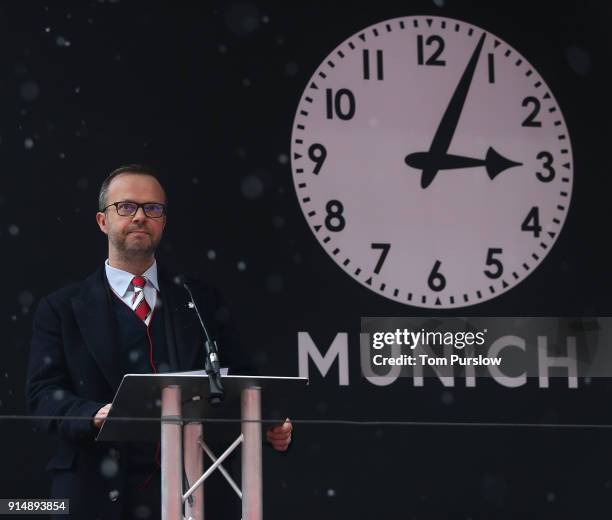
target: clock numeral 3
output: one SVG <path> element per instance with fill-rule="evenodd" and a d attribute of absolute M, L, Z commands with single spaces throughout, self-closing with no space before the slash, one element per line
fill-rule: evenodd
<path fill-rule="evenodd" d="M 370 53 L 368 49 L 363 49 L 363 78 L 366 80 L 372 79 L 370 77 Z M 377 80 L 383 80 L 383 50 L 376 50 L 376 68 Z"/>
<path fill-rule="evenodd" d="M 536 176 L 540 181 L 545 182 L 550 182 L 554 179 L 555 175 L 555 171 L 552 166 L 553 158 L 552 154 L 546 151 L 543 151 L 537 154 L 537 159 L 544 159 L 543 167 L 548 173 L 548 175 L 545 175 L 540 172 L 536 172 Z"/>
<path fill-rule="evenodd" d="M 334 113 L 340 120 L 348 120 L 352 119 L 355 113 L 355 98 L 353 93 L 349 89 L 343 88 L 338 90 L 334 95 L 331 88 L 326 89 L 326 113 L 327 119 L 333 119 Z M 343 103 L 343 99 L 347 101 Z"/>
<path fill-rule="evenodd" d="M 372 249 L 381 249 L 381 254 L 377 263 L 374 269 L 374 274 L 379 274 L 381 270 L 387 256 L 389 252 L 391 245 L 387 243 L 372 243 L 371 246 Z"/>
<path fill-rule="evenodd" d="M 527 216 L 523 222 L 521 226 L 522 231 L 532 232 L 535 238 L 539 238 L 542 228 L 539 224 L 539 207 L 532 207 Z"/>
<path fill-rule="evenodd" d="M 527 127 L 541 127 L 542 125 L 541 121 L 536 121 L 535 118 L 539 113 L 541 105 L 539 99 L 532 96 L 528 96 L 523 100 L 522 105 L 524 108 L 530 105 L 534 105 L 532 111 L 522 123 L 522 126 Z"/>
<path fill-rule="evenodd" d="M 430 35 L 424 43 L 423 35 L 417 35 L 417 41 L 418 63 L 420 65 L 445 66 L 446 64 L 445 60 L 439 59 L 444 49 L 445 45 L 444 39 L 437 35 Z M 437 46 L 431 55 L 425 61 L 424 56 L 424 46 L 433 46 L 435 43 Z"/>
<path fill-rule="evenodd" d="M 502 262 L 498 259 L 494 258 L 495 255 L 502 254 L 503 252 L 502 248 L 489 248 L 488 251 L 486 261 L 486 266 L 495 266 L 495 271 L 484 270 L 484 274 L 488 277 L 492 279 L 496 279 L 502 276 L 503 272 L 503 266 Z"/>
<path fill-rule="evenodd" d="M 441 261 L 437 260 L 434 265 L 432 270 L 428 278 L 428 285 L 431 290 L 438 292 L 443 290 L 446 286 L 446 280 L 442 273 L 438 272 L 441 265 Z"/>
<path fill-rule="evenodd" d="M 344 209 L 342 203 L 337 200 L 332 200 L 327 203 L 325 207 L 327 214 L 325 221 L 325 225 L 328 230 L 334 232 L 338 232 L 344 229 L 346 223 L 345 219 L 342 214 Z"/>
<path fill-rule="evenodd" d="M 327 154 L 326 150 L 324 146 L 318 143 L 314 143 L 309 147 L 308 152 L 308 157 L 315 163 L 315 167 L 313 170 L 313 174 L 318 175 L 319 172 L 326 158 Z"/>

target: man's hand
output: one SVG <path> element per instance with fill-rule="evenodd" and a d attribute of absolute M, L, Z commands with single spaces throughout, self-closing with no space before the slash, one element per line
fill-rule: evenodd
<path fill-rule="evenodd" d="M 275 450 L 283 452 L 287 450 L 291 440 L 292 425 L 291 421 L 287 418 L 284 423 L 273 426 L 268 429 L 265 436 Z"/>
<path fill-rule="evenodd" d="M 111 407 L 111 403 L 108 403 L 97 412 L 93 419 L 93 424 L 96 428 L 100 429 L 102 426 L 109 412 Z"/>

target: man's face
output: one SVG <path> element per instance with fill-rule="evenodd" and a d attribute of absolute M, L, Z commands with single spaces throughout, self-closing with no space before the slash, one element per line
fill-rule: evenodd
<path fill-rule="evenodd" d="M 152 256 L 161 239 L 166 222 L 166 215 L 159 218 L 150 218 L 146 216 L 141 206 L 133 216 L 119 216 L 115 206 L 111 206 L 104 212 L 98 212 L 96 218 L 100 229 L 108 236 L 110 249 L 125 258 L 146 258 Z M 109 186 L 107 198 L 107 205 L 117 202 L 127 201 L 141 203 L 166 203 L 164 191 L 158 181 L 152 176 L 140 174 L 122 173 L 113 179 Z"/>

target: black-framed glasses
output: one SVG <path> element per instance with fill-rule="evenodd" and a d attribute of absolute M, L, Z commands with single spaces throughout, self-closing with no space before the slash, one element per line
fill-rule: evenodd
<path fill-rule="evenodd" d="M 151 202 L 145 203 L 138 203 L 130 201 L 121 201 L 110 204 L 101 211 L 106 211 L 110 206 L 115 206 L 119 216 L 133 216 L 137 213 L 138 209 L 142 207 L 146 216 L 150 218 L 159 218 L 165 215 L 166 209 L 166 205 L 164 204 Z"/>

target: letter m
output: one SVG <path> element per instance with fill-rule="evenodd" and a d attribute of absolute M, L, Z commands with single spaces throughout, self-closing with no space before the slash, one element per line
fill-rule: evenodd
<path fill-rule="evenodd" d="M 298 332 L 298 351 L 299 373 L 299 377 L 309 377 L 309 358 L 313 363 L 324 378 L 337 358 L 338 360 L 339 386 L 349 386 L 348 338 L 347 333 L 338 333 L 324 355 L 319 351 L 308 332 Z"/>

